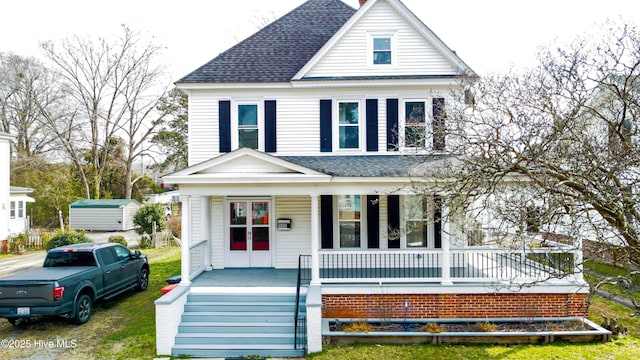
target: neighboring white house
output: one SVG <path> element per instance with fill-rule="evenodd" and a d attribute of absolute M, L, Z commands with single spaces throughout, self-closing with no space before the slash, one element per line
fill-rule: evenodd
<path fill-rule="evenodd" d="M 76 229 L 81 229 L 91 231 L 124 231 L 134 229 L 133 217 L 142 205 L 136 199 L 90 199 L 88 200 L 79 200 L 70 204 L 69 215 L 69 227 Z"/>
<path fill-rule="evenodd" d="M 26 233 L 30 226 L 29 222 L 30 218 L 27 211 L 27 204 L 35 202 L 33 198 L 27 195 L 33 193 L 34 189 L 25 187 L 10 186 L 9 213 L 9 232 L 13 235 L 22 233 Z"/>
<path fill-rule="evenodd" d="M 9 201 L 10 193 L 10 157 L 11 141 L 15 138 L 11 135 L 0 132 L 0 241 L 8 238 L 9 234 L 9 219 L 10 205 Z"/>
<path fill-rule="evenodd" d="M 165 204 L 176 203 L 180 202 L 179 191 L 172 190 L 174 191 L 167 191 L 162 193 L 152 194 L 147 194 L 143 196 L 145 197 L 144 204 Z"/>
<path fill-rule="evenodd" d="M 587 289 L 572 265 L 541 271 L 539 262 L 518 250 L 484 246 L 471 247 L 465 215 L 450 211 L 451 194 L 438 191 L 437 169 L 451 159 L 447 153 L 446 108 L 454 99 L 451 90 L 460 90 L 460 77 L 475 73 L 399 0 L 368 0 L 356 10 L 338 0 L 309 0 L 175 83 L 189 96 L 189 167 L 164 177 L 164 183 L 178 185 L 182 203 L 182 272 L 180 285 L 156 302 L 156 341 L 158 354 L 213 356 L 261 355 L 266 356 L 301 355 L 294 341 L 277 343 L 275 333 L 264 343 L 252 343 L 262 336 L 230 328 L 221 335 L 213 333 L 223 324 L 224 304 L 241 302 L 237 297 L 215 298 L 221 294 L 296 294 L 296 280 L 283 287 L 269 287 L 264 269 L 285 273 L 301 266 L 310 270 L 310 282 L 304 286 L 306 317 L 303 336 L 298 337 L 310 353 L 322 350 L 323 319 L 348 311 L 363 318 L 540 317 L 584 315 Z M 507 284 L 546 277 L 547 270 L 571 274 L 512 292 Z M 218 279 L 241 270 L 242 275 L 231 289 L 216 283 Z M 228 322 L 243 322 L 258 315 L 251 313 Z M 290 316 L 292 338 L 299 323 Z M 262 299 L 253 308 L 272 309 Z M 414 184 L 424 190 L 417 194 Z M 249 332 L 259 325 L 246 326 Z"/>

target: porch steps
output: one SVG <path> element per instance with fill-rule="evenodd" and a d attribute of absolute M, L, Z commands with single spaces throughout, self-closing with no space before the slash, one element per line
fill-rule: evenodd
<path fill-rule="evenodd" d="M 172 356 L 217 357 L 259 356 L 266 357 L 297 357 L 305 355 L 303 349 L 294 349 L 294 330 L 295 294 L 259 293 L 261 294 L 189 294 L 172 351 Z M 302 294 L 300 312 L 303 316 L 306 311 L 304 306 L 305 298 Z"/>

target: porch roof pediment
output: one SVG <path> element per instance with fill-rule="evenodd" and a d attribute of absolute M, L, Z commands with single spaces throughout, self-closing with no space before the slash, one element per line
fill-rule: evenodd
<path fill-rule="evenodd" d="M 263 184 L 326 184 L 369 183 L 373 184 L 388 183 L 405 183 L 421 179 L 427 182 L 437 178 L 443 180 L 438 168 L 450 168 L 454 159 L 446 155 L 411 155 L 407 154 L 367 155 L 288 156 L 277 156 L 246 148 L 242 148 L 163 177 L 164 183 L 177 184 L 223 184 L 227 185 L 250 184 L 254 185 Z"/>
<path fill-rule="evenodd" d="M 165 182 L 179 184 L 193 181 L 198 182 L 206 181 L 217 182 L 253 182 L 264 182 L 267 178 L 283 182 L 310 180 L 316 181 L 329 180 L 331 176 L 256 150 L 247 148 L 242 148 L 219 156 L 163 177 Z"/>

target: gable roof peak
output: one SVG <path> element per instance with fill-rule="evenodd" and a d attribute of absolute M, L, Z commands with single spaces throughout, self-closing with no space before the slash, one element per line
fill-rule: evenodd
<path fill-rule="evenodd" d="M 309 0 L 232 47 L 176 82 L 178 83 L 255 83 L 288 82 L 342 26 L 357 11 L 340 0 Z"/>

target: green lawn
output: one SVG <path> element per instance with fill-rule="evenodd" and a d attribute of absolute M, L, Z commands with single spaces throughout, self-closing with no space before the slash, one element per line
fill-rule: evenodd
<path fill-rule="evenodd" d="M 37 320 L 23 328 L 15 328 L 6 322 L 0 324 L 0 339 L 60 339 L 76 340 L 77 348 L 52 351 L 36 353 L 34 349 L 3 349 L 0 358 L 29 359 L 33 358 L 62 359 L 151 359 L 155 357 L 155 300 L 162 295 L 160 291 L 168 277 L 180 273 L 180 248 L 175 248 L 143 250 L 150 258 L 151 272 L 149 290 L 142 292 L 132 292 L 112 301 L 96 304 L 95 314 L 88 323 L 80 326 L 56 318 Z M 505 346 L 501 345 L 410 345 L 400 346 L 360 345 L 326 346 L 322 353 L 310 355 L 308 359 L 319 360 L 379 359 L 383 360 L 406 359 L 549 359 L 638 359 L 640 355 L 640 318 L 631 318 L 629 309 L 607 300 L 594 296 L 590 310 L 590 318 L 597 323 L 601 322 L 600 314 L 604 313 L 612 317 L 618 317 L 624 325 L 629 327 L 629 336 L 606 343 L 597 343 Z"/>
<path fill-rule="evenodd" d="M 593 297 L 589 318 L 599 324 L 602 320 L 600 314 L 604 313 L 610 316 L 619 318 L 624 325 L 629 327 L 629 335 L 621 339 L 617 339 L 607 343 L 594 343 L 508 346 L 502 345 L 408 345 L 403 346 L 375 345 L 326 346 L 322 353 L 310 355 L 309 359 L 320 360 L 411 359 L 544 359 L 638 359 L 640 355 L 640 318 L 630 317 L 629 309 L 608 300 Z M 179 250 L 174 248 L 166 255 L 164 250 L 147 250 L 151 259 L 152 273 L 149 290 L 135 295 L 123 302 L 115 302 L 109 309 L 124 315 L 125 320 L 120 328 L 104 336 L 96 350 L 96 358 L 107 359 L 152 359 L 155 355 L 155 315 L 153 302 L 159 295 L 159 289 L 165 285 L 165 279 L 180 272 Z"/>

